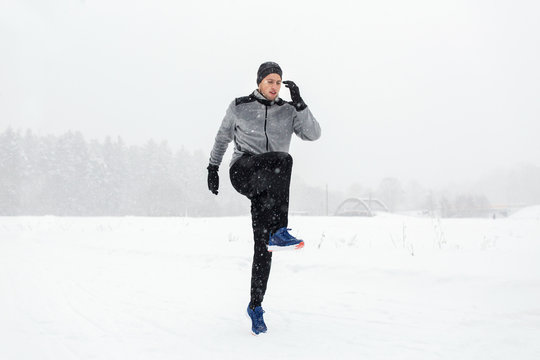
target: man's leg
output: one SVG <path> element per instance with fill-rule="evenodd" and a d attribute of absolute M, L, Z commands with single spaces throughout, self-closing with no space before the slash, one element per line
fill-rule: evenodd
<path fill-rule="evenodd" d="M 261 306 L 266 290 L 271 267 L 272 253 L 267 250 L 268 237 L 269 237 L 268 231 L 264 225 L 266 214 L 268 213 L 265 209 L 264 201 L 257 197 L 256 197 L 251 200 L 252 204 L 251 205 L 252 221 L 254 237 L 254 251 L 252 267 L 251 287 L 250 292 L 251 295 L 250 306 L 253 310 L 256 306 Z"/>
<path fill-rule="evenodd" d="M 234 164 L 230 171 L 231 181 L 237 191 L 251 199 L 252 224 L 254 235 L 254 253 L 252 269 L 251 290 L 251 301 L 250 305 L 252 309 L 261 305 L 266 289 L 270 271 L 272 254 L 266 248 L 271 233 L 282 227 L 286 227 L 288 223 L 288 213 L 289 193 L 292 165 L 292 158 L 289 154 L 281 152 L 273 152 L 263 154 L 242 157 Z"/>

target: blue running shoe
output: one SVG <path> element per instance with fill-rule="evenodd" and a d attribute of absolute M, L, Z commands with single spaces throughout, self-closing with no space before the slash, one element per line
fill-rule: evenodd
<path fill-rule="evenodd" d="M 252 322 L 252 332 L 255 336 L 261 333 L 265 333 L 267 330 L 267 328 L 263 318 L 263 315 L 264 311 L 261 306 L 255 307 L 255 309 L 251 309 L 248 305 L 247 312 Z"/>
<path fill-rule="evenodd" d="M 276 251 L 287 250 L 294 250 L 302 248 L 304 245 L 304 241 L 297 239 L 287 231 L 292 229 L 289 229 L 284 227 L 279 229 L 274 233 L 270 235 L 269 243 L 267 247 L 270 252 Z"/>

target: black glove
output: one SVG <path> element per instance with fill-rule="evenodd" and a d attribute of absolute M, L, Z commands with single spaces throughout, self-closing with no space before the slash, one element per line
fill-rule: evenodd
<path fill-rule="evenodd" d="M 305 109 L 307 106 L 304 102 L 300 95 L 300 92 L 298 87 L 293 81 L 287 80 L 288 81 L 283 81 L 283 82 L 287 88 L 289 88 L 291 96 L 292 104 L 298 110 L 296 111 L 301 111 Z"/>
<path fill-rule="evenodd" d="M 219 182 L 219 178 L 218 171 L 219 167 L 216 165 L 209 164 L 207 168 L 208 170 L 208 187 L 211 192 L 216 195 L 218 194 Z"/>

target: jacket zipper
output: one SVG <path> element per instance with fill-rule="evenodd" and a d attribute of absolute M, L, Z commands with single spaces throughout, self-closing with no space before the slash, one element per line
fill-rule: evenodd
<path fill-rule="evenodd" d="M 266 151 L 268 151 L 268 141 L 269 143 L 267 132 L 267 121 L 268 107 L 269 106 L 265 105 L 265 116 L 264 131 L 266 139 Z"/>

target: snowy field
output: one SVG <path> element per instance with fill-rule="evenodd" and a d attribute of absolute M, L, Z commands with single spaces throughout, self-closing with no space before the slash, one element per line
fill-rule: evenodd
<path fill-rule="evenodd" d="M 274 254 L 269 287 L 264 304 L 268 333 L 256 337 L 250 334 L 250 323 L 245 313 L 249 295 L 252 243 L 249 218 L 98 218 L 0 217 L 0 359 L 130 359 L 469 359 L 540 359 L 540 208 L 529 208 L 506 219 L 439 219 L 380 214 L 374 218 L 332 217 L 291 217 L 292 233 L 306 240 L 306 248 L 296 252 Z"/>

